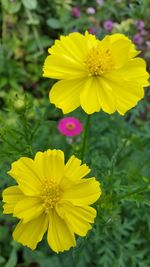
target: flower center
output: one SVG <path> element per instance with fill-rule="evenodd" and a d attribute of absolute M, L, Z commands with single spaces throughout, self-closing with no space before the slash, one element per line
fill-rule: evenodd
<path fill-rule="evenodd" d="M 67 122 L 66 125 L 67 130 L 69 130 L 70 131 L 75 129 L 75 123 L 71 122 Z"/>
<path fill-rule="evenodd" d="M 90 77 L 91 76 L 101 76 L 101 75 L 110 71 L 111 71 L 114 66 L 114 65 L 111 53 L 109 49 L 108 48 L 100 50 L 98 47 L 93 47 L 87 57 L 85 61 L 86 66 L 87 65 Z"/>
<path fill-rule="evenodd" d="M 55 182 L 50 180 L 49 182 L 49 180 L 45 180 L 41 195 L 41 199 L 42 198 L 45 209 L 45 212 L 48 213 L 50 208 L 51 210 L 60 199 L 61 190 L 59 185 Z"/>

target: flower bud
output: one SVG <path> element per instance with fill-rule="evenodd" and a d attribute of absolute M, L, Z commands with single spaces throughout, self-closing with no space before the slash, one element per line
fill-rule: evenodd
<path fill-rule="evenodd" d="M 21 112 L 25 111 L 26 107 L 25 101 L 22 99 L 18 99 L 14 101 L 13 106 L 16 112 L 19 113 L 23 113 Z"/>

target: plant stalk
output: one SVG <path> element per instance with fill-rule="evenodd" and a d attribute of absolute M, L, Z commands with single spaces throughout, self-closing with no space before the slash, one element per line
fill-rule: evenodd
<path fill-rule="evenodd" d="M 81 152 L 81 161 L 83 162 L 85 154 L 86 145 L 88 132 L 90 121 L 90 115 L 87 115 L 87 117 L 85 127 L 83 139 L 83 142 Z"/>

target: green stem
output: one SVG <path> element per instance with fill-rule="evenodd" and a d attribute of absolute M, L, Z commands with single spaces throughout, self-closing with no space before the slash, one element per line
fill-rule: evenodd
<path fill-rule="evenodd" d="M 88 114 L 87 117 L 85 127 L 83 139 L 83 142 L 81 152 L 81 159 L 83 163 L 85 151 L 87 138 L 88 131 L 90 122 L 90 117 Z"/>
<path fill-rule="evenodd" d="M 70 250 L 63 253 L 58 253 L 57 255 L 60 265 L 58 266 L 62 265 L 60 266 L 65 266 L 61 263 L 63 263 L 63 259 L 66 258 L 70 264 L 69 263 L 69 267 L 76 267 L 76 266 L 73 255 L 73 249 L 70 249 Z"/>
<path fill-rule="evenodd" d="M 18 148 L 13 144 L 11 143 L 2 136 L 4 135 L 0 135 L 0 136 L 3 141 L 4 142 L 8 144 L 9 146 L 15 150 L 20 153 L 21 152 L 19 148 Z"/>
<path fill-rule="evenodd" d="M 150 191 L 150 188 L 146 187 L 142 187 L 144 188 L 139 188 L 134 191 L 131 192 L 121 196 L 117 198 L 117 200 L 121 200 L 136 194 L 140 194 L 141 193 Z"/>
<path fill-rule="evenodd" d="M 76 266 L 73 255 L 73 250 L 71 250 L 70 253 L 70 258 L 71 266 L 74 267 Z"/>
<path fill-rule="evenodd" d="M 21 114 L 21 119 L 24 130 L 25 137 L 29 152 L 31 157 L 33 157 L 34 154 L 33 151 L 31 143 L 31 136 L 30 132 L 26 118 L 25 114 L 23 114 L 22 116 Z"/>

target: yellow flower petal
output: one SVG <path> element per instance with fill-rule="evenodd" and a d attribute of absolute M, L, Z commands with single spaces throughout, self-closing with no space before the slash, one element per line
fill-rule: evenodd
<path fill-rule="evenodd" d="M 55 210 L 56 209 L 54 209 L 50 211 L 49 224 L 48 233 L 47 237 L 49 245 L 55 252 L 62 252 L 69 249 L 70 248 L 75 246 L 76 244 L 75 237 L 73 231 L 71 231 L 64 220 L 59 216 L 57 214 Z"/>
<path fill-rule="evenodd" d="M 68 58 L 70 58 L 82 63 L 88 51 L 91 47 L 97 43 L 96 37 L 88 33 L 87 32 L 85 37 L 81 34 L 77 32 L 73 32 L 75 33 L 71 33 L 67 36 L 62 36 L 61 35 L 60 40 L 56 40 L 54 45 L 50 48 L 49 48 L 48 52 L 53 55 L 64 55 Z"/>
<path fill-rule="evenodd" d="M 42 204 L 42 200 L 40 198 L 34 197 L 25 197 L 25 198 L 19 201 L 16 205 L 14 209 L 14 216 L 18 217 L 19 219 L 23 219 L 23 223 L 25 223 L 36 218 L 44 212 L 44 206 Z"/>
<path fill-rule="evenodd" d="M 89 49 L 97 42 L 95 37 L 92 35 L 88 34 L 87 33 L 85 37 L 79 33 L 72 33 L 65 37 L 61 36 L 60 40 L 56 40 L 54 45 L 48 50 L 51 55 L 46 58 L 44 65 L 43 72 L 44 70 L 43 76 L 48 77 L 59 79 L 72 79 L 85 77 L 87 74 L 87 72 L 84 65 L 84 60 L 87 54 Z"/>
<path fill-rule="evenodd" d="M 18 224 L 15 229 L 13 233 L 13 236 L 14 240 L 32 249 L 33 250 L 35 249 L 39 241 L 40 242 L 42 240 L 43 236 L 46 231 L 48 227 L 48 217 L 45 215 L 47 214 L 42 214 L 42 215 L 35 219 L 26 223 L 23 223 L 21 220 Z"/>
<path fill-rule="evenodd" d="M 112 90 L 116 97 L 115 96 L 116 102 L 116 108 L 118 112 L 122 115 L 123 115 L 130 109 L 136 105 L 138 101 L 144 97 L 144 92 L 143 87 L 139 86 L 139 84 L 132 81 L 122 80 L 121 81 L 115 77 L 114 78 L 113 74 L 109 74 L 106 79 L 105 81 L 111 86 Z"/>
<path fill-rule="evenodd" d="M 60 216 L 65 220 L 73 231 L 77 234 L 81 236 L 85 236 L 87 233 L 90 228 L 91 230 L 91 226 L 90 223 L 93 223 L 96 215 L 96 211 L 94 208 L 87 206 L 80 206 L 78 207 L 66 202 L 60 205 L 57 205 L 57 211 Z"/>
<path fill-rule="evenodd" d="M 34 167 L 39 178 L 42 183 L 45 177 L 44 170 L 44 152 L 37 152 L 34 158 Z"/>
<path fill-rule="evenodd" d="M 113 91 L 110 84 L 106 83 L 106 82 L 103 78 L 99 78 L 99 82 L 101 89 L 100 91 L 101 101 L 102 110 L 109 114 L 111 114 L 115 112 L 116 110 L 116 101 L 115 97 L 113 93 Z"/>
<path fill-rule="evenodd" d="M 38 242 L 40 242 L 47 229 L 48 229 L 48 234 L 47 238 L 50 246 L 56 252 L 67 250 L 76 245 L 75 237 L 75 233 L 84 236 L 91 227 L 90 223 L 92 223 L 96 215 L 96 211 L 92 208 L 88 206 L 96 201 L 99 197 L 101 193 L 99 183 L 93 178 L 87 179 L 83 178 L 88 174 L 90 170 L 86 164 L 81 165 L 81 161 L 74 156 L 71 157 L 65 165 L 64 160 L 64 153 L 60 150 L 50 150 L 50 149 L 44 152 L 37 152 L 33 161 L 28 158 L 22 158 L 11 165 L 13 166 L 9 173 L 17 180 L 18 186 L 13 186 L 4 190 L 3 194 L 4 208 L 4 213 L 12 213 L 21 220 L 14 231 L 13 236 L 15 240 L 35 250 Z"/>
<path fill-rule="evenodd" d="M 69 188 L 64 191 L 62 196 L 62 200 L 69 201 L 73 204 L 76 205 L 89 205 L 93 204 L 100 196 L 101 194 L 100 186 L 99 182 L 94 179 L 96 178 L 90 178 L 86 179 L 82 179 L 81 181 Z"/>
<path fill-rule="evenodd" d="M 82 164 L 81 160 L 80 160 L 74 156 L 71 156 L 67 163 L 66 162 L 65 169 L 65 179 L 64 177 L 65 181 L 67 179 L 68 181 L 68 178 L 70 182 L 78 183 L 79 180 L 87 175 L 90 171 L 89 167 L 85 164 Z"/>
<path fill-rule="evenodd" d="M 100 111 L 101 107 L 100 93 L 100 89 L 99 85 L 98 80 L 96 77 L 92 77 L 88 79 L 83 88 L 83 89 L 80 94 L 80 99 L 81 105 L 84 110 L 87 114 L 92 114 L 92 113 Z"/>
<path fill-rule="evenodd" d="M 111 47 L 111 51 L 114 63 L 115 63 L 116 68 L 120 68 L 126 64 L 128 62 L 129 58 L 130 45 L 128 41 L 120 42 L 122 41 L 118 40 L 112 44 Z M 118 59 L 119 57 L 119 61 Z"/>
<path fill-rule="evenodd" d="M 55 104 L 58 108 L 62 109 L 63 113 L 68 113 L 79 107 L 80 103 L 80 92 L 82 89 L 84 85 L 85 81 L 84 79 L 78 79 L 74 80 L 63 80 L 56 83 L 52 88 L 50 92 L 50 102 Z"/>
<path fill-rule="evenodd" d="M 17 161 L 12 164 L 12 168 L 11 169 L 8 173 L 11 177 L 15 178 L 19 185 L 19 187 L 22 191 L 25 194 L 30 196 L 39 195 L 39 194 L 41 190 L 41 182 L 39 177 L 35 170 L 34 166 L 34 162 L 32 159 L 24 157 L 22 157 Z"/>
<path fill-rule="evenodd" d="M 45 179 L 50 180 L 57 181 L 55 182 L 59 183 L 61 179 L 64 174 L 64 153 L 60 150 L 48 150 L 43 153 L 43 167 L 44 175 Z"/>
<path fill-rule="evenodd" d="M 88 79 L 81 93 L 80 98 L 81 105 L 84 110 L 87 114 L 92 114 L 92 113 L 100 111 L 101 107 L 102 109 L 102 110 L 110 114 L 116 111 L 116 102 L 111 88 L 102 78 L 94 77 L 96 78 L 92 78 Z"/>
<path fill-rule="evenodd" d="M 63 80 L 56 83 L 52 88 L 50 95 L 50 102 L 56 105 L 56 107 L 61 108 L 64 113 L 70 113 L 81 105 L 85 112 L 89 114 L 102 110 L 109 114 L 113 113 L 116 111 L 123 114 L 132 107 L 137 104 L 137 100 L 133 102 L 131 99 L 132 105 L 127 103 L 129 102 L 124 93 L 124 100 L 122 97 L 122 90 L 126 89 L 128 99 L 128 87 L 120 88 L 120 96 L 118 93 L 117 99 L 111 83 L 109 83 L 109 78 L 106 82 L 105 78 L 110 75 L 114 76 L 115 79 L 118 79 L 120 87 L 125 85 L 124 81 L 132 80 L 133 84 L 132 89 L 130 86 L 130 90 L 133 91 L 138 81 L 140 89 L 149 84 L 147 80 L 149 76 L 145 69 L 145 65 L 142 60 L 134 59 L 139 53 L 129 38 L 122 34 L 115 34 L 106 36 L 103 40 L 99 41 L 93 36 L 86 32 L 84 36 L 78 33 L 72 33 L 67 36 L 63 37 L 56 41 L 54 45 L 48 50 L 51 54 L 46 60 L 44 66 L 44 76 L 48 77 L 52 77 Z"/>
<path fill-rule="evenodd" d="M 119 33 L 115 33 L 117 34 L 114 34 L 110 36 L 110 40 L 112 44 L 116 43 L 116 45 L 124 42 L 125 40 L 126 44 L 128 41 L 129 46 L 129 50 L 128 57 L 131 58 L 135 57 L 136 56 L 141 52 L 139 51 L 137 51 L 134 44 L 128 37 L 123 34 Z"/>
<path fill-rule="evenodd" d="M 56 40 L 54 45 L 50 48 L 49 48 L 48 52 L 51 54 L 62 54 L 67 56 L 68 57 L 72 57 L 77 60 L 82 56 L 83 56 L 83 51 L 85 54 L 85 48 L 86 42 L 85 44 L 85 39 L 82 34 L 75 32 L 77 33 L 72 33 L 67 36 L 60 36 L 60 40 Z M 82 44 L 83 49 L 82 52 L 79 48 L 80 44 Z M 74 40 L 74 38 L 77 42 L 75 44 Z M 73 53 L 74 50 L 77 53 Z M 68 44 L 69 42 L 69 46 Z"/>
<path fill-rule="evenodd" d="M 85 33 L 85 38 L 87 43 L 88 49 L 91 49 L 92 47 L 97 45 L 99 41 L 100 40 L 97 40 L 95 35 L 91 34 L 87 31 Z M 75 37 L 74 40 L 75 42 Z"/>
<path fill-rule="evenodd" d="M 123 94 L 123 92 L 121 96 L 119 94 L 117 97 L 117 111 L 121 114 L 119 115 L 124 115 L 125 113 L 136 105 L 140 99 L 144 97 L 144 92 L 143 88 L 135 87 L 137 90 L 137 94 L 139 91 L 139 95 L 141 95 L 141 98 L 137 97 L 138 96 L 133 96 L 132 100 L 131 97 L 131 95 L 129 91 L 128 90 L 128 95 L 127 93 L 126 91 L 125 97 L 124 99 Z M 130 83 L 129 86 L 129 90 L 132 89 L 132 85 Z M 115 86 L 116 90 L 117 92 L 119 87 L 119 86 Z"/>
<path fill-rule="evenodd" d="M 137 83 L 139 83 L 140 86 L 148 86 L 149 84 L 148 80 L 149 76 L 148 72 L 146 72 L 146 64 L 144 60 L 140 58 L 131 59 L 131 60 L 127 62 L 129 63 L 122 68 L 118 70 L 111 73 L 110 75 L 114 77 L 117 77 L 117 73 L 119 77 L 118 80 L 118 81 L 122 79 L 123 80 L 131 81 Z M 107 77 L 108 76 L 109 78 L 109 74 L 105 76 Z"/>
<path fill-rule="evenodd" d="M 61 55 L 51 55 L 46 58 L 45 63 L 43 70 L 44 70 L 43 76 L 46 77 L 57 79 L 65 79 L 65 78 L 69 79 L 73 79 L 85 77 L 87 74 L 83 64 L 80 63 L 80 64 L 76 61 L 75 61 L 71 58 Z"/>
<path fill-rule="evenodd" d="M 3 195 L 3 201 L 7 203 L 5 205 L 4 203 L 3 209 L 4 207 L 4 211 L 2 211 L 6 214 L 13 213 L 15 205 L 21 200 L 25 197 L 24 196 L 22 192 L 19 188 L 18 186 L 11 186 L 7 188 L 3 191 L 2 197 Z"/>

